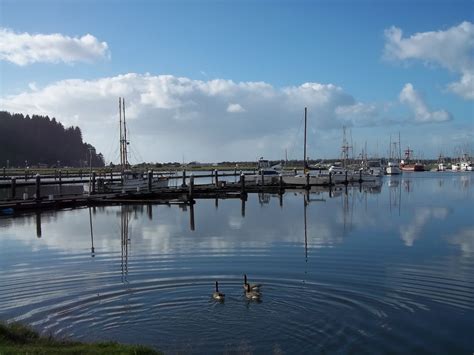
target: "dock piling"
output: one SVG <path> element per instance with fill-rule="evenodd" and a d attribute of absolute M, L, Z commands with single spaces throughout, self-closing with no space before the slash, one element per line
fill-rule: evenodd
<path fill-rule="evenodd" d="M 182 174 L 182 183 L 181 187 L 186 187 L 186 171 L 187 170 L 183 169 Z"/>
<path fill-rule="evenodd" d="M 310 187 L 310 176 L 308 172 L 306 174 L 306 189 L 308 189 L 309 191 Z"/>
<path fill-rule="evenodd" d="M 17 178 L 13 177 L 11 179 L 11 198 L 14 199 L 15 199 L 16 195 L 16 179 Z"/>
<path fill-rule="evenodd" d="M 38 202 L 41 198 L 41 179 L 40 174 L 36 174 L 35 180 L 36 178 L 35 188 L 36 194 L 35 198 Z"/>
<path fill-rule="evenodd" d="M 245 192 L 245 174 L 241 173 L 240 177 L 240 181 L 241 193 L 244 194 Z"/>
<path fill-rule="evenodd" d="M 148 180 L 148 191 L 151 192 L 152 190 L 152 183 L 153 173 L 150 169 L 147 174 Z"/>
<path fill-rule="evenodd" d="M 59 185 L 63 184 L 62 183 L 62 172 L 63 171 L 59 170 L 58 175 Z"/>
<path fill-rule="evenodd" d="M 93 170 L 92 175 L 91 190 L 92 194 L 95 194 L 96 190 L 96 172 L 94 171 Z"/>
<path fill-rule="evenodd" d="M 194 176 L 195 175 L 191 174 L 189 184 L 189 200 L 193 200 L 194 186 Z"/>
<path fill-rule="evenodd" d="M 218 170 L 216 169 L 214 170 L 215 178 L 215 186 L 218 187 L 219 185 L 218 174 Z"/>

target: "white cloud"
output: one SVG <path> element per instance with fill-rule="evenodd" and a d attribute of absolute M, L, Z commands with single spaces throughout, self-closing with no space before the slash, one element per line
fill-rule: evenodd
<path fill-rule="evenodd" d="M 245 109 L 239 104 L 229 104 L 227 108 L 227 112 L 232 113 L 246 112 L 245 111 Z"/>
<path fill-rule="evenodd" d="M 409 223 L 405 225 L 400 226 L 400 232 L 401 238 L 404 242 L 405 245 L 409 247 L 413 246 L 415 240 L 422 236 L 423 229 L 427 223 L 434 219 L 443 220 L 447 218 L 449 211 L 447 208 L 435 207 L 436 208 L 420 207 L 415 212 L 414 219 Z"/>
<path fill-rule="evenodd" d="M 52 34 L 39 34 L 17 33 L 5 28 L 0 28 L 0 60 L 8 61 L 18 65 L 23 66 L 37 62 L 52 63 L 56 63 L 63 62 L 67 63 L 82 62 L 90 62 L 111 56 L 106 42 L 101 42 L 95 37 L 89 34 L 79 37 L 70 37 L 58 33 Z"/>
<path fill-rule="evenodd" d="M 132 145 L 142 152 L 146 152 L 145 158 L 151 160 L 181 160 L 183 152 L 193 152 L 193 157 L 186 153 L 190 160 L 251 159 L 262 155 L 278 158 L 282 157 L 285 148 L 292 145 L 301 146 L 302 138 L 296 134 L 301 126 L 304 106 L 309 108 L 309 126 L 320 134 L 323 129 L 340 129 L 347 119 L 342 119 L 336 112 L 339 107 L 358 104 L 355 99 L 341 88 L 331 84 L 307 83 L 300 86 L 277 88 L 262 82 L 236 82 L 220 79 L 205 81 L 167 75 L 134 74 L 134 73 L 95 80 L 65 80 L 56 82 L 44 87 L 33 87 L 21 94 L 0 97 L 0 109 L 28 114 L 41 114 L 55 117 L 66 125 L 79 125 L 83 131 L 85 139 L 93 144 L 111 160 L 117 160 L 112 151 L 118 126 L 118 96 L 126 97 L 127 116 L 132 136 Z M 350 124 L 355 127 L 366 124 L 354 117 Z M 213 143 L 202 145 L 203 139 Z M 310 137 L 311 142 L 322 141 Z"/>
<path fill-rule="evenodd" d="M 449 240 L 453 244 L 457 244 L 460 248 L 463 253 L 466 257 L 472 257 L 474 254 L 474 227 L 468 227 L 459 231 L 454 235 L 450 236 Z"/>
<path fill-rule="evenodd" d="M 401 29 L 396 27 L 391 27 L 385 31 L 385 57 L 391 59 L 404 61 L 412 59 L 421 60 L 427 64 L 437 64 L 461 75 L 461 81 L 447 85 L 449 90 L 467 99 L 474 99 L 474 24 L 466 21 L 458 25 L 450 28 L 444 31 L 434 31 L 417 33 L 407 38 L 402 38 L 403 34 Z"/>
<path fill-rule="evenodd" d="M 414 116 L 416 122 L 422 123 L 437 122 L 442 122 L 451 120 L 452 118 L 451 114 L 445 110 L 431 111 L 421 96 L 413 87 L 412 83 L 407 83 L 402 90 L 399 96 L 400 102 L 407 105 L 413 112 Z"/>
<path fill-rule="evenodd" d="M 303 139 L 301 127 L 304 107 L 308 107 L 308 151 L 311 156 L 333 156 L 338 154 L 338 145 L 334 145 L 334 139 L 340 139 L 342 126 L 361 127 L 375 127 L 387 122 L 381 116 L 387 114 L 376 105 L 359 102 L 342 88 L 332 84 L 307 83 L 297 86 L 278 88 L 263 82 L 237 82 L 219 79 L 205 81 L 173 76 L 129 73 L 95 80 L 62 80 L 43 87 L 36 85 L 19 94 L 0 97 L 0 109 L 27 114 L 40 114 L 55 117 L 65 125 L 78 125 L 83 132 L 83 137 L 105 155 L 107 161 L 117 161 L 118 157 L 118 121 L 118 96 L 125 97 L 127 118 L 131 134 L 132 146 L 139 154 L 131 157 L 131 161 L 181 161 L 184 153 L 186 160 L 210 161 L 231 160 L 252 160 L 262 155 L 270 159 L 281 159 L 286 148 L 290 158 L 299 158 Z M 436 119 L 438 114 L 429 113 Z M 210 144 L 202 144 L 203 140 Z"/>

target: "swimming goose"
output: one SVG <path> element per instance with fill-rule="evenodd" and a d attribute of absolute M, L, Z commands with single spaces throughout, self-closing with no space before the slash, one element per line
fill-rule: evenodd
<path fill-rule="evenodd" d="M 249 284 L 247 284 L 245 292 L 245 295 L 248 300 L 254 300 L 259 301 L 261 296 L 261 295 L 258 291 L 254 290 L 251 289 Z"/>
<path fill-rule="evenodd" d="M 249 284 L 247 281 L 247 276 L 248 275 L 244 274 L 244 282 L 243 286 L 244 290 L 247 290 L 247 286 L 249 286 L 252 291 L 260 291 L 258 290 L 262 287 L 261 286 L 260 284 Z"/>
<path fill-rule="evenodd" d="M 219 301 L 224 301 L 226 295 L 220 292 L 219 293 L 218 287 L 218 283 L 216 280 L 215 285 L 215 292 L 213 294 L 213 299 Z"/>

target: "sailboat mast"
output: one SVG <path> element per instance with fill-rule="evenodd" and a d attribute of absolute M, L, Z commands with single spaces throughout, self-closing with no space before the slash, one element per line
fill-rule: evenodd
<path fill-rule="evenodd" d="M 305 107 L 305 114 L 304 131 L 304 172 L 306 172 L 307 166 L 307 159 L 306 152 L 307 146 L 306 148 L 307 142 L 307 107 Z"/>
<path fill-rule="evenodd" d="M 121 97 L 119 97 L 119 118 L 120 134 L 119 138 L 120 146 L 120 165 L 123 171 L 124 160 L 123 162 L 123 146 L 122 127 L 122 121 L 121 114 L 122 110 L 121 105 Z"/>
<path fill-rule="evenodd" d="M 398 143 L 399 147 L 399 162 L 401 159 L 401 155 L 402 157 L 401 152 L 401 144 L 400 135 L 400 131 L 398 135 L 399 137 Z"/>
<path fill-rule="evenodd" d="M 126 99 L 122 98 L 123 120 L 124 132 L 124 140 L 123 144 L 124 156 L 124 164 L 126 168 L 128 165 L 128 160 L 127 143 L 128 145 L 127 136 L 126 122 L 125 113 L 125 100 Z"/>

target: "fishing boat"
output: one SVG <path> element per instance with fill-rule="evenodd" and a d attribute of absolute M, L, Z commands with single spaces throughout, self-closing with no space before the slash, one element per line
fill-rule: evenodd
<path fill-rule="evenodd" d="M 402 172 L 399 166 L 399 164 L 393 161 L 389 161 L 387 164 L 386 170 L 386 174 L 389 175 L 398 175 Z"/>
<path fill-rule="evenodd" d="M 399 135 L 398 150 L 397 147 L 397 142 L 392 142 L 390 136 L 390 156 L 385 169 L 385 173 L 388 175 L 398 175 L 402 172 L 399 165 L 396 161 L 396 156 L 399 151 L 400 143 L 400 133 Z M 400 158 L 400 152 L 398 158 L 399 160 Z"/>
<path fill-rule="evenodd" d="M 452 164 L 452 170 L 455 171 L 473 171 L 474 169 L 474 167 L 470 160 L 468 155 L 467 154 L 463 154 L 463 155 L 459 160 L 458 162 Z"/>
<path fill-rule="evenodd" d="M 246 175 L 246 181 L 249 183 L 261 184 L 263 179 L 263 184 L 267 184 L 278 183 L 279 175 L 282 174 L 282 168 L 281 164 L 271 165 L 270 161 L 261 157 L 260 158 L 257 163 L 257 174 L 252 174 Z"/>
<path fill-rule="evenodd" d="M 401 160 L 400 165 L 401 170 L 404 171 L 423 171 L 425 170 L 423 164 L 416 162 L 414 163 L 410 161 L 413 151 L 408 146 L 407 148 L 404 153 L 405 153 L 405 160 Z"/>
<path fill-rule="evenodd" d="M 127 138 L 127 130 L 125 112 L 125 99 L 119 97 L 119 115 L 120 133 L 119 137 L 120 145 L 120 155 L 121 177 L 121 181 L 117 182 L 107 181 L 103 183 L 104 192 L 134 192 L 142 190 L 159 188 L 168 186 L 169 178 L 162 176 L 155 177 L 153 176 L 148 176 L 149 172 L 139 172 L 131 170 L 128 158 L 128 146 L 130 143 Z"/>

